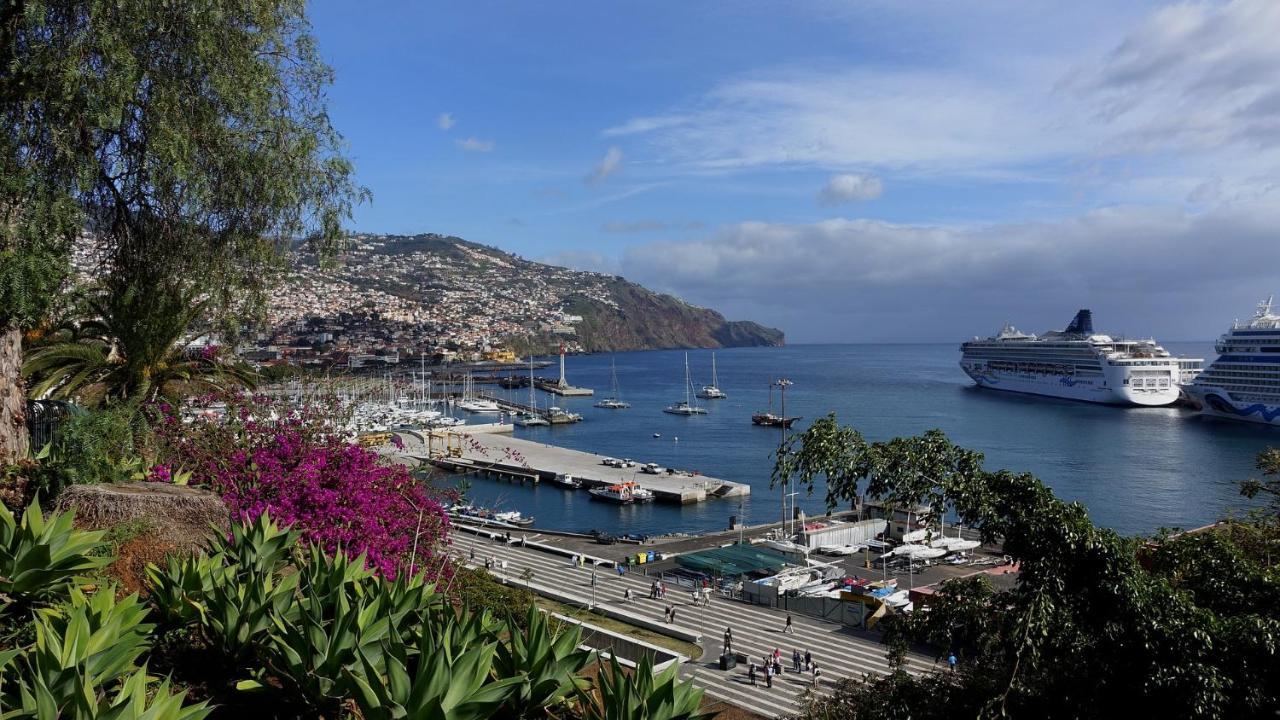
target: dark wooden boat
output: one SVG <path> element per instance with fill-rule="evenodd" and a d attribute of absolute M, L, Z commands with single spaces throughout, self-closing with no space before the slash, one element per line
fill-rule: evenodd
<path fill-rule="evenodd" d="M 779 427 L 790 428 L 795 421 L 802 418 L 799 416 L 792 416 L 784 417 L 776 415 L 770 412 L 754 413 L 752 419 L 752 423 L 756 425 L 770 427 Z"/>

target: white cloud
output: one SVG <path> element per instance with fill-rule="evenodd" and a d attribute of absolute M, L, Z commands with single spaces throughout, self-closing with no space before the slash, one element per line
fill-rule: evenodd
<path fill-rule="evenodd" d="M 546 264 L 578 270 L 616 274 L 618 267 L 617 261 L 598 252 L 582 250 L 566 250 L 540 258 L 536 261 Z"/>
<path fill-rule="evenodd" d="M 452 113 L 441 113 L 437 119 L 437 124 L 440 129 L 446 131 L 450 130 L 456 123 Z"/>
<path fill-rule="evenodd" d="M 746 222 L 725 227 L 697 242 L 653 242 L 627 249 L 621 267 L 627 277 L 721 311 L 727 315 L 780 324 L 794 340 L 849 340 L 956 341 L 995 329 L 1005 319 L 1033 331 L 1063 325 L 1078 307 L 1093 307 L 1100 329 L 1168 339 L 1195 339 L 1215 336 L 1267 292 L 1280 291 L 1280 247 L 1273 230 L 1280 222 L 1280 204 L 1261 202 L 1193 214 L 1169 208 L 1112 207 L 1053 222 L 1000 223 L 982 226 L 937 226 L 836 219 L 809 224 Z"/>
<path fill-rule="evenodd" d="M 595 168 L 592 173 L 585 178 L 585 182 L 590 185 L 599 184 L 617 171 L 620 167 L 623 160 L 623 152 L 616 146 L 609 147 L 601 161 Z"/>
<path fill-rule="evenodd" d="M 654 117 L 646 117 L 634 118 L 620 125 L 605 129 L 602 134 L 607 137 L 631 135 L 666 128 L 675 127 L 689 122 L 690 118 L 683 116 L 656 116 Z"/>
<path fill-rule="evenodd" d="M 883 191 L 883 184 L 880 179 L 872 175 L 858 174 L 841 174 L 831 177 L 819 194 L 819 203 L 826 205 L 833 205 L 850 202 L 870 200 L 880 197 Z"/>
<path fill-rule="evenodd" d="M 657 220 L 644 219 L 635 221 L 612 221 L 604 223 L 600 228 L 605 232 L 623 234 L 653 232 L 665 230 L 671 226 L 666 222 Z"/>
<path fill-rule="evenodd" d="M 483 140 L 472 137 L 464 139 L 455 140 L 455 144 L 463 150 L 471 152 L 489 152 L 493 150 L 495 146 L 494 142 L 490 140 Z"/>

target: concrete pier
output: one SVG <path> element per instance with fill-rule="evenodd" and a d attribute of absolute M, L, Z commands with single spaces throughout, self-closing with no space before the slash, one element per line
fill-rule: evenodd
<path fill-rule="evenodd" d="M 405 453 L 427 460 L 435 460 L 449 470 L 464 470 L 471 466 L 477 471 L 508 473 L 514 476 L 535 476 L 541 480 L 550 480 L 558 474 L 568 474 L 580 480 L 586 488 L 632 481 L 655 493 L 655 500 L 678 504 L 689 504 L 716 498 L 742 497 L 751 493 L 749 485 L 699 474 L 679 473 L 655 475 L 639 472 L 637 468 L 617 468 L 601 464 L 605 456 L 491 433 L 470 434 L 459 428 L 448 431 L 458 437 L 447 446 L 453 448 L 452 455 L 428 459 L 425 446 L 415 447 L 406 440 Z"/>

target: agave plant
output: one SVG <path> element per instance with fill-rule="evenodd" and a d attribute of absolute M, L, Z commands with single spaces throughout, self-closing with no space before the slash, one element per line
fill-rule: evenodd
<path fill-rule="evenodd" d="M 294 595 L 300 576 L 279 572 L 287 565 L 298 539 L 297 532 L 278 528 L 265 512 L 252 522 L 233 524 L 229 538 L 219 533 L 211 543 L 207 559 L 170 560 L 167 569 L 163 571 L 153 565 L 148 568 L 149 583 L 157 604 L 167 619 L 182 622 L 194 622 L 201 633 L 230 662 L 237 663 L 249 657 L 273 628 L 273 617 L 284 616 L 294 608 Z"/>
<path fill-rule="evenodd" d="M 508 627 L 512 628 L 507 642 L 499 644 L 496 650 L 495 670 L 500 678 L 518 677 L 521 683 L 508 701 L 508 709 L 514 717 L 531 717 L 545 714 L 545 709 L 562 703 L 570 696 L 587 688 L 590 683 L 578 675 L 591 661 L 591 651 L 577 649 L 581 642 L 581 627 L 574 625 L 555 634 L 545 614 L 532 606 L 528 609 L 526 629 L 517 632 L 515 622 L 508 622 Z"/>
<path fill-rule="evenodd" d="M 202 720 L 212 712 L 206 701 L 193 705 L 184 705 L 186 691 L 173 693 L 167 679 L 153 689 L 145 664 L 140 669 L 130 675 L 122 684 L 120 691 L 108 707 L 101 707 L 91 716 L 97 720 Z"/>
<path fill-rule="evenodd" d="M 19 524 L 10 510 L 0 505 L 0 614 L 15 606 L 27 606 L 63 597 L 71 590 L 73 582 L 78 576 L 96 571 L 110 563 L 112 558 L 94 553 L 104 547 L 102 532 L 82 532 L 73 527 L 73 513 L 53 514 L 47 518 L 43 515 L 39 502 L 35 501 L 27 507 Z"/>
<path fill-rule="evenodd" d="M 677 668 L 674 663 L 661 673 L 654 675 L 652 659 L 645 655 L 631 674 L 624 672 L 617 660 L 611 656 L 608 664 L 601 664 L 597 685 L 598 697 L 582 692 L 587 720 L 707 720 L 717 714 L 699 712 L 703 693 L 690 682 L 680 681 L 677 676 Z"/>
<path fill-rule="evenodd" d="M 339 701 L 346 696 L 349 685 L 343 672 L 358 664 L 360 654 L 379 662 L 384 641 L 402 645 L 402 630 L 415 626 L 414 606 L 393 601 L 388 590 L 390 586 L 365 567 L 365 555 L 353 559 L 342 553 L 327 557 L 318 547 L 313 546 L 306 561 L 298 568 L 299 600 L 288 613 L 273 613 L 269 642 L 262 649 L 266 672 L 287 683 L 302 701 L 321 706 Z M 242 687 L 256 686 L 259 682 L 242 683 Z"/>
<path fill-rule="evenodd" d="M 511 697 L 523 680 L 519 677 L 496 680 L 492 678 L 496 642 L 473 644 L 463 650 L 451 646 L 444 633 L 434 634 L 425 626 L 418 642 L 413 646 L 395 642 L 385 642 L 381 653 L 375 656 L 359 653 L 360 666 L 345 672 L 355 690 L 354 700 L 365 720 L 482 720 L 489 717 Z"/>
<path fill-rule="evenodd" d="M 135 663 L 148 647 L 147 637 L 154 626 L 142 622 L 147 612 L 135 594 L 118 601 L 110 591 L 87 596 L 78 589 L 71 589 L 67 606 L 38 610 L 35 620 L 36 641 L 31 648 L 11 652 L 7 658 L 0 700 L 0 708 L 21 710 L 11 714 L 45 717 L 93 717 L 115 683 L 137 670 Z"/>
<path fill-rule="evenodd" d="M 183 341 L 206 308 L 186 290 L 160 287 L 108 294 L 88 302 L 87 319 L 54 333 L 28 354 L 22 373 L 30 379 L 30 397 L 74 400 L 89 407 L 120 401 L 180 400 L 183 396 L 224 390 L 234 387 L 253 387 L 258 375 L 244 363 L 223 361 L 215 352 L 188 352 Z"/>

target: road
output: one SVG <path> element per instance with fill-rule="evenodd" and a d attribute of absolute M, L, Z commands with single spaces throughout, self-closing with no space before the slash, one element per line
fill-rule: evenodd
<path fill-rule="evenodd" d="M 873 634 L 793 613 L 793 633 L 784 633 L 786 612 L 717 596 L 713 598 L 709 607 L 694 606 L 690 591 L 669 586 L 666 599 L 648 599 L 652 578 L 634 572 L 619 576 L 611 567 L 596 568 L 596 603 L 614 605 L 662 624 L 667 606 L 676 608 L 676 625 L 704 636 L 702 659 L 682 664 L 680 674 L 693 680 L 711 696 L 758 713 L 775 717 L 798 713 L 800 696 L 813 685 L 811 673 L 792 673 L 792 650 L 809 651 L 822 671 L 818 692 L 829 691 L 837 678 L 888 674 L 886 649 Z M 558 591 L 577 595 L 585 606 L 592 601 L 592 566 L 572 567 L 568 558 L 459 531 L 453 535 L 454 553 L 467 560 L 474 549 L 472 564 L 482 567 L 485 559 L 507 560 L 509 567 L 492 571 L 516 585 L 526 569 L 532 569 L 535 583 L 554 585 Z M 773 688 L 766 688 L 762 675 L 756 688 L 750 685 L 745 665 L 729 671 L 720 671 L 718 662 L 725 628 L 732 628 L 733 650 L 761 663 L 776 647 L 782 651 L 784 675 L 774 678 Z M 906 671 L 917 674 L 935 669 L 935 659 L 914 652 L 908 656 Z M 624 592 L 630 588 L 633 601 L 624 603 Z"/>

